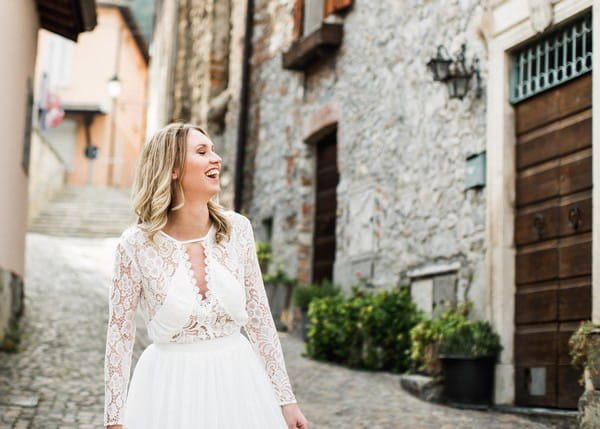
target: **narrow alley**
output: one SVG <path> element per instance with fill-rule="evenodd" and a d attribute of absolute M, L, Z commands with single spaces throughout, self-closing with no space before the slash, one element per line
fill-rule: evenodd
<path fill-rule="evenodd" d="M 26 313 L 23 320 L 22 352 L 15 354 L 1 353 L 0 358 L 0 429 L 98 428 L 102 426 L 103 397 L 103 366 L 107 309 L 107 288 L 111 273 L 112 254 L 117 238 L 61 238 L 31 233 L 27 236 L 27 284 Z M 378 429 L 415 428 L 432 429 L 436 428 L 539 429 L 548 427 L 508 414 L 459 410 L 419 401 L 400 389 L 398 375 L 358 371 L 302 358 L 303 344 L 297 337 L 281 334 L 288 370 L 298 398 L 313 429 L 331 429 L 344 427 Z M 148 342 L 141 319 L 138 324 L 134 362 Z"/>

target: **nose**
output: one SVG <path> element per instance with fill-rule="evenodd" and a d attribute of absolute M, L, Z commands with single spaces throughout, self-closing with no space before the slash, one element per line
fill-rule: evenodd
<path fill-rule="evenodd" d="M 213 163 L 220 163 L 222 160 L 220 156 L 215 152 L 212 152 L 211 161 Z"/>

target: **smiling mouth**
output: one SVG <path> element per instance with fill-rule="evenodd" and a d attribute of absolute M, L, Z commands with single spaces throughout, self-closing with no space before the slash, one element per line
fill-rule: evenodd
<path fill-rule="evenodd" d="M 206 176 L 212 179 L 216 179 L 219 177 L 219 173 L 220 173 L 218 169 L 211 169 L 213 170 L 209 170 L 206 174 Z"/>

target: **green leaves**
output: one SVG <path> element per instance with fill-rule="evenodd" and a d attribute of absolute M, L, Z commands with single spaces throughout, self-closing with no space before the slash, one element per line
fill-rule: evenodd
<path fill-rule="evenodd" d="M 300 285 L 294 289 L 293 296 L 294 304 L 303 311 L 307 311 L 309 307 L 310 302 L 315 299 L 324 297 L 333 296 L 340 294 L 340 288 L 326 279 L 319 284 L 306 284 Z"/>
<path fill-rule="evenodd" d="M 442 335 L 440 345 L 440 354 L 449 356 L 476 357 L 496 356 L 502 349 L 499 336 L 488 322 L 480 321 L 467 321 L 459 325 Z"/>
<path fill-rule="evenodd" d="M 341 293 L 335 296 L 313 299 L 309 307 L 310 327 L 308 334 L 307 354 L 316 359 L 340 363 L 350 366 L 376 370 L 387 370 L 395 372 L 403 372 L 408 368 L 410 361 L 408 353 L 410 346 L 409 330 L 420 321 L 421 315 L 412 301 L 407 287 L 390 291 L 368 292 L 354 288 L 351 297 L 344 297 Z"/>
<path fill-rule="evenodd" d="M 255 245 L 258 259 L 261 270 L 264 275 L 267 271 L 273 255 L 272 252 L 271 243 L 264 241 L 257 241 Z"/>
<path fill-rule="evenodd" d="M 439 359 L 439 354 L 465 357 L 496 356 L 502 349 L 499 336 L 488 322 L 478 321 L 471 321 L 467 317 L 472 305 L 469 301 L 461 304 L 454 310 L 446 311 L 436 320 L 424 320 L 413 328 L 410 333 L 412 342 L 410 354 L 413 370 L 436 376 L 440 372 Z"/>
<path fill-rule="evenodd" d="M 598 377 L 600 370 L 600 325 L 592 323 L 591 321 L 583 321 L 569 339 L 569 352 L 572 364 L 583 368 L 589 371 L 591 377 Z M 579 381 L 582 386 L 584 383 L 584 374 Z"/>

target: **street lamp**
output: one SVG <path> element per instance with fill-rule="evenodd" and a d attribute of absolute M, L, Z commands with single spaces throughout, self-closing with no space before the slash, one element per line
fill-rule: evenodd
<path fill-rule="evenodd" d="M 120 94 L 121 90 L 121 83 L 117 75 L 115 74 L 107 83 L 107 90 L 110 97 L 114 100 L 118 98 Z"/>
<path fill-rule="evenodd" d="M 111 126 L 109 146 L 109 161 L 107 171 L 108 186 L 114 185 L 115 143 L 116 124 L 117 104 L 117 100 L 121 92 L 121 83 L 116 73 L 115 73 L 111 79 L 107 83 L 107 91 L 112 101 L 111 114 Z"/>

